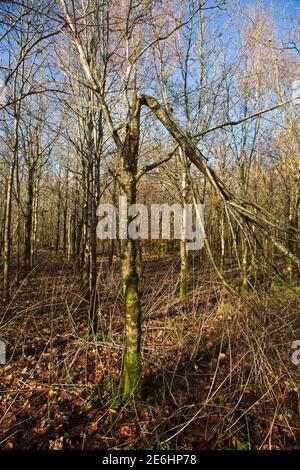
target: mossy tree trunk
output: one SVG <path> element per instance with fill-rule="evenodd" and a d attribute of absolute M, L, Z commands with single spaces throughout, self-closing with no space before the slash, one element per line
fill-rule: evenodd
<path fill-rule="evenodd" d="M 123 288 L 125 307 L 125 347 L 123 359 L 123 367 L 121 385 L 121 394 L 123 399 L 128 399 L 133 395 L 138 396 L 140 392 L 141 364 L 141 312 L 138 269 L 138 240 L 128 238 L 123 240 L 121 257 L 122 263 L 122 268 Z M 122 193 L 126 196 L 128 205 L 132 205 L 136 203 L 137 176 L 137 161 L 139 145 L 140 123 L 140 104 L 139 100 L 134 100 L 132 108 L 131 116 L 128 123 L 126 136 L 122 150 L 121 158 L 122 164 L 121 185 Z"/>
<path fill-rule="evenodd" d="M 134 394 L 138 396 L 140 388 L 141 364 L 141 353 L 140 349 L 141 339 L 141 313 L 139 287 L 139 280 L 137 272 L 136 241 L 132 240 L 128 240 L 126 248 L 123 256 L 122 263 L 123 288 L 125 304 L 125 348 L 123 360 L 122 387 L 121 394 L 125 400 Z"/>

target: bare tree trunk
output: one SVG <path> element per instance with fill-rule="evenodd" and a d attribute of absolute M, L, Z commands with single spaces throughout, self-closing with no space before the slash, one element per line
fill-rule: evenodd
<path fill-rule="evenodd" d="M 125 304 L 125 349 L 123 361 L 123 367 L 121 387 L 121 392 L 124 399 L 129 398 L 133 393 L 138 396 L 140 387 L 141 365 L 141 312 L 139 286 L 139 279 L 137 269 L 137 240 L 128 238 L 123 242 L 122 259 L 122 267 L 123 289 Z M 139 146 L 140 122 L 140 103 L 138 100 L 133 107 L 132 114 L 127 129 L 127 134 L 125 139 L 123 152 L 121 156 L 122 160 L 122 174 L 121 179 L 125 194 L 129 205 L 136 204 L 136 190 L 137 158 Z"/>
<path fill-rule="evenodd" d="M 143 277 L 143 264 L 142 247 L 141 242 L 139 239 L 137 242 L 137 270 L 139 281 L 141 281 Z"/>
<path fill-rule="evenodd" d="M 241 233 L 241 238 L 242 258 L 242 284 L 241 291 L 242 295 L 247 295 L 248 293 L 248 249 L 247 240 L 243 233 Z"/>
<path fill-rule="evenodd" d="M 296 236 L 298 228 L 298 218 L 300 199 L 300 187 L 299 189 L 300 183 L 300 170 L 296 177 L 296 182 L 295 193 L 291 195 L 290 207 L 289 208 L 289 213 L 288 230 L 287 234 L 288 238 L 287 245 L 288 249 L 293 252 L 297 252 L 297 236 Z M 291 284 L 293 281 L 293 265 L 291 259 L 287 258 L 286 265 L 286 272 L 288 280 Z"/>
<path fill-rule="evenodd" d="M 221 207 L 220 227 L 220 271 L 223 275 L 224 272 L 225 264 L 225 218 L 224 209 L 225 208 Z"/>
<path fill-rule="evenodd" d="M 188 188 L 189 184 L 187 171 L 188 173 L 186 158 L 184 154 L 180 148 L 180 161 L 182 169 L 182 206 L 181 229 L 180 252 L 180 299 L 184 300 L 186 298 L 188 291 L 189 265 L 188 253 L 187 248 L 186 231 L 187 229 L 186 224 L 186 220 L 184 207 L 188 202 Z"/>
<path fill-rule="evenodd" d="M 12 160 L 10 166 L 7 185 L 6 192 L 6 196 L 5 209 L 3 249 L 3 292 L 4 300 L 8 302 L 10 295 L 10 283 L 9 279 L 10 273 L 11 241 L 11 223 L 12 201 L 12 194 L 15 168 L 17 164 L 19 143 L 18 133 L 19 121 L 20 117 L 19 113 L 15 109 L 14 126 L 14 140 Z"/>
<path fill-rule="evenodd" d="M 11 241 L 11 222 L 12 200 L 12 190 L 13 186 L 14 172 L 16 161 L 15 154 L 10 166 L 9 173 L 7 188 L 6 199 L 5 215 L 4 234 L 4 246 L 3 285 L 3 296 L 5 301 L 8 301 L 10 296 L 10 284 L 9 280 L 10 272 Z"/>
<path fill-rule="evenodd" d="M 109 246 L 108 259 L 108 266 L 112 267 L 113 265 L 114 248 L 114 241 L 112 238 L 109 242 Z"/>
<path fill-rule="evenodd" d="M 94 182 L 93 167 L 90 173 L 91 182 L 90 180 L 90 186 L 91 194 L 89 195 L 90 199 L 90 216 L 89 239 L 90 249 L 89 272 L 89 281 L 90 303 L 90 321 L 93 333 L 96 333 L 98 329 L 98 318 L 97 314 L 98 308 L 98 301 L 96 285 L 97 281 L 97 253 L 96 222 L 96 209 L 97 211 L 95 196 L 95 186 Z"/>
<path fill-rule="evenodd" d="M 32 232 L 32 224 L 33 206 L 34 184 L 34 170 L 29 166 L 28 176 L 27 189 L 27 204 L 25 222 L 25 234 L 24 257 L 24 268 L 27 273 L 31 270 L 31 254 Z"/>
<path fill-rule="evenodd" d="M 68 223 L 68 214 L 69 194 L 69 182 L 68 169 L 66 172 L 65 193 L 64 205 L 63 214 L 63 253 L 66 254 L 67 248 L 67 243 Z"/>
<path fill-rule="evenodd" d="M 57 212 L 56 231 L 56 237 L 55 248 L 55 252 L 58 253 L 60 248 L 60 228 L 61 222 L 60 218 L 61 208 L 61 190 L 60 183 L 59 181 L 58 190 L 57 208 Z"/>
<path fill-rule="evenodd" d="M 35 259 L 36 247 L 37 232 L 38 226 L 38 221 L 39 199 L 39 179 L 37 176 L 35 183 L 34 195 L 33 206 L 33 211 L 32 232 L 31 253 L 31 255 L 30 253 L 31 259 L 30 261 L 31 267 L 33 267 Z"/>

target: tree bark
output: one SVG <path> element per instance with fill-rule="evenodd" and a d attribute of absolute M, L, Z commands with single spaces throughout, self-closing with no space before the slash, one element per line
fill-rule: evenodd
<path fill-rule="evenodd" d="M 15 156 L 14 156 L 9 170 L 9 174 L 7 187 L 6 200 L 5 216 L 4 233 L 4 249 L 3 282 L 3 296 L 5 301 L 8 301 L 10 296 L 10 283 L 9 279 L 10 273 L 10 267 L 11 245 L 11 223 L 12 201 L 12 190 L 13 186 L 14 172 L 16 161 Z"/>
<path fill-rule="evenodd" d="M 188 188 L 189 184 L 188 179 L 188 170 L 187 165 L 186 158 L 184 154 L 180 148 L 180 160 L 182 171 L 182 212 L 181 229 L 180 252 L 180 299 L 185 300 L 188 292 L 189 265 L 188 253 L 187 249 L 186 230 L 187 230 L 186 223 L 185 212 L 184 208 L 188 201 Z"/>
<path fill-rule="evenodd" d="M 121 393 L 124 399 L 129 398 L 132 394 L 138 395 L 140 391 L 141 363 L 141 311 L 139 285 L 139 279 L 137 269 L 137 240 L 128 238 L 123 240 L 122 255 L 122 267 L 123 289 L 125 304 L 125 349 L 123 361 L 123 366 L 121 386 Z M 138 100 L 134 102 L 131 116 L 128 124 L 127 131 L 121 157 L 122 163 L 122 173 L 121 177 L 123 192 L 127 199 L 128 205 L 136 204 L 136 199 L 137 181 L 136 177 L 137 173 L 137 159 L 139 147 L 140 123 L 140 108 L 141 102 Z"/>
<path fill-rule="evenodd" d="M 27 273 L 31 270 L 31 254 L 32 232 L 32 223 L 33 207 L 34 185 L 34 171 L 32 167 L 29 167 L 28 175 L 27 188 L 27 203 L 25 223 L 25 234 L 24 257 L 24 268 Z"/>

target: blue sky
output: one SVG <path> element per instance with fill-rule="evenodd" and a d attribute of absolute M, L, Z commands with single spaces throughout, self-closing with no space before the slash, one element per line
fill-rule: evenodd
<path fill-rule="evenodd" d="M 283 16 L 291 16 L 295 21 L 298 15 L 298 20 L 299 22 L 300 6 L 300 0 L 263 0 L 264 6 L 268 8 L 273 7 L 275 14 L 277 20 L 281 20 Z M 248 4 L 255 4 L 255 1 L 251 0 L 243 0 Z"/>

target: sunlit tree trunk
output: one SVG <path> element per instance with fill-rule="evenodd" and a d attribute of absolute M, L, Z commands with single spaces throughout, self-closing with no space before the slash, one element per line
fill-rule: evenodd
<path fill-rule="evenodd" d="M 30 262 L 31 266 L 33 266 L 35 262 L 35 258 L 37 246 L 38 221 L 39 207 L 39 201 L 40 197 L 39 192 L 39 182 L 40 178 L 39 175 L 36 176 L 34 187 L 33 209 L 32 230 L 31 255 L 31 259 Z"/>

